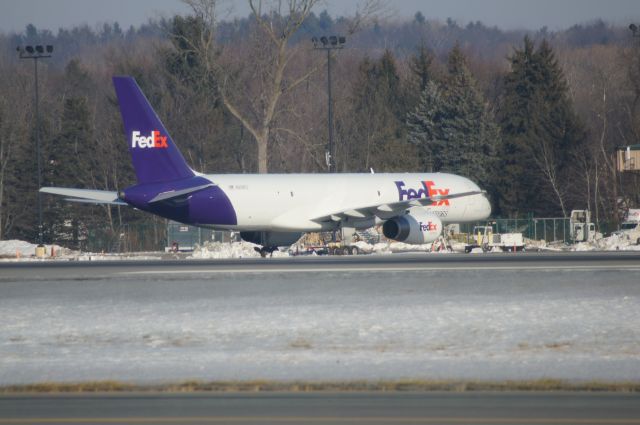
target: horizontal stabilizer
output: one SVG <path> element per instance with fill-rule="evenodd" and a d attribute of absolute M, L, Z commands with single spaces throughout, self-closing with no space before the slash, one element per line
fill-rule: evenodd
<path fill-rule="evenodd" d="M 153 203 L 164 201 L 193 193 L 209 187 L 216 186 L 213 182 L 208 184 L 202 185 L 179 190 L 175 190 L 164 192 L 159 194 L 148 202 Z"/>
<path fill-rule="evenodd" d="M 107 191 L 87 189 L 64 188 L 52 187 L 42 187 L 39 192 L 63 196 L 67 197 L 66 200 L 75 202 L 99 204 L 120 205 L 128 205 L 119 199 L 116 191 Z"/>

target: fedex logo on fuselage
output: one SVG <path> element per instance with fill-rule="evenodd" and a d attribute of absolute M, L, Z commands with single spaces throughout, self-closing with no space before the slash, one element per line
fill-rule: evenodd
<path fill-rule="evenodd" d="M 431 181 L 421 181 L 422 188 L 416 190 L 412 188 L 405 189 L 405 183 L 402 181 L 396 181 L 395 183 L 397 187 L 400 201 L 420 198 L 424 197 L 447 196 L 451 190 L 448 188 L 441 189 L 436 187 L 435 182 Z M 449 199 L 434 201 L 430 206 L 450 206 Z"/>
<path fill-rule="evenodd" d="M 430 221 L 426 223 L 420 222 L 420 230 L 424 232 L 427 231 L 436 231 L 437 229 L 437 224 L 433 223 Z"/>
<path fill-rule="evenodd" d="M 132 148 L 168 148 L 167 140 L 167 136 L 163 136 L 158 130 L 153 130 L 149 136 L 143 136 L 140 131 L 132 131 L 131 144 Z"/>

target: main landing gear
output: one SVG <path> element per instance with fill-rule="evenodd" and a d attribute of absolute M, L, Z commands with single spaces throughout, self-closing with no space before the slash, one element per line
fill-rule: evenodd
<path fill-rule="evenodd" d="M 259 253 L 262 258 L 265 258 L 268 254 L 271 258 L 273 253 L 273 252 L 278 250 L 278 247 L 274 246 L 269 247 L 269 246 L 265 247 L 254 247 L 255 251 Z"/>

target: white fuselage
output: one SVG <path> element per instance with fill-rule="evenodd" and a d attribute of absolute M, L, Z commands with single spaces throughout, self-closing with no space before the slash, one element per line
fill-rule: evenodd
<path fill-rule="evenodd" d="M 441 173 L 410 173 L 338 174 L 271 174 L 261 175 L 229 174 L 201 175 L 217 185 L 228 197 L 236 213 L 237 226 L 215 226 L 222 228 L 231 228 L 236 230 L 311 231 L 328 230 L 336 227 L 336 223 L 318 222 L 317 218 L 352 209 L 398 202 L 406 199 L 431 195 L 446 195 L 480 190 L 476 184 L 464 177 Z M 423 208 L 438 217 L 444 223 L 471 222 L 485 219 L 491 214 L 491 206 L 484 194 L 476 194 L 434 203 Z M 370 227 L 371 222 L 354 220 L 353 227 Z M 374 224 L 380 223 L 381 219 L 377 217 Z"/>

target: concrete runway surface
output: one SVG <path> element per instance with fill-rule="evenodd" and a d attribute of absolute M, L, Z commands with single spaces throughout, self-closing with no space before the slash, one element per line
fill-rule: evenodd
<path fill-rule="evenodd" d="M 128 393 L 122 394 L 99 394 L 7 395 L 0 396 L 0 424 L 270 424 L 545 424 L 587 424 L 591 425 L 640 424 L 640 394 L 596 393 L 410 393 L 244 393 L 219 394 L 203 393 L 169 394 Z"/>
<path fill-rule="evenodd" d="M 566 270 L 640 270 L 640 252 L 565 252 L 561 253 L 517 253 L 473 254 L 405 254 L 342 256 L 312 256 L 215 260 L 154 260 L 132 261 L 52 261 L 0 262 L 0 280 L 101 278 L 108 277 L 144 275 L 160 275 L 164 277 L 171 275 L 200 274 L 227 273 L 268 273 L 342 271 L 348 272 L 363 271 L 412 271 L 429 270 L 433 271 L 460 270 Z"/>

